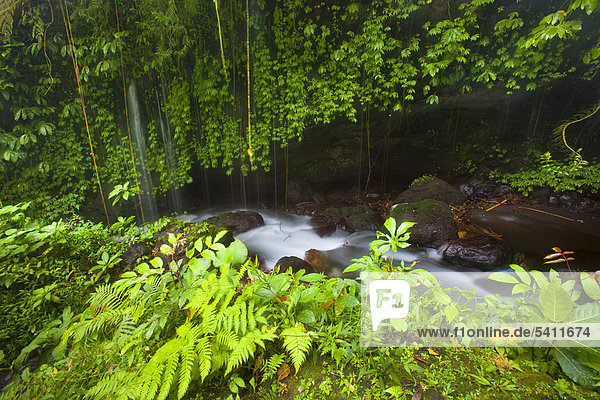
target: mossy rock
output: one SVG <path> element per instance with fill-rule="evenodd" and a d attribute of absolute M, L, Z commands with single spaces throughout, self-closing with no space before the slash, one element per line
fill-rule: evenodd
<path fill-rule="evenodd" d="M 346 223 L 348 230 L 352 231 L 356 231 L 367 230 L 374 231 L 378 229 L 381 224 L 381 219 L 376 213 L 372 212 L 368 212 L 357 215 L 354 215 L 347 218 Z"/>
<path fill-rule="evenodd" d="M 206 219 L 204 222 L 217 226 L 229 231 L 234 235 L 236 235 L 264 225 L 264 219 L 259 213 L 252 211 L 238 211 L 234 212 L 228 212 Z"/>
<path fill-rule="evenodd" d="M 366 212 L 369 208 L 362 206 L 346 206 L 342 207 L 329 207 L 324 210 L 323 215 L 328 218 L 340 220 L 338 219 L 345 219 L 355 215 L 361 214 Z"/>
<path fill-rule="evenodd" d="M 459 205 L 464 203 L 467 199 L 467 197 L 454 187 L 443 181 L 434 177 L 432 177 L 426 180 L 418 182 L 413 185 L 398 196 L 395 201 L 397 203 L 411 203 L 421 201 L 427 199 L 432 199 L 452 205 Z"/>
<path fill-rule="evenodd" d="M 396 205 L 393 209 L 390 216 L 394 218 L 398 224 L 405 222 L 414 222 L 417 224 L 410 229 L 411 234 L 408 242 L 423 246 L 438 247 L 450 240 L 458 238 L 458 230 L 449 205 L 445 203 L 431 199 L 427 199 L 418 202 Z"/>

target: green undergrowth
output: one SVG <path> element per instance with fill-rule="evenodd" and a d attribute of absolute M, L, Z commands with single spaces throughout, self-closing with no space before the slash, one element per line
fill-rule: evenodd
<path fill-rule="evenodd" d="M 121 226 L 113 226 L 121 240 L 88 249 L 88 260 L 98 259 L 74 281 L 56 274 L 44 287 L 52 306 L 44 317 L 48 322 L 27 345 L 18 345 L 19 356 L 0 354 L 15 378 L 0 394 L 0 399 L 24 398 L 29 399 L 273 399 L 277 398 L 386 399 L 440 398 L 455 399 L 529 398 L 536 399 L 596 398 L 597 364 L 583 353 L 563 353 L 567 361 L 581 362 L 585 376 L 574 377 L 576 385 L 563 373 L 565 359 L 559 359 L 551 349 L 457 348 L 361 348 L 360 284 L 356 281 L 288 270 L 264 272 L 239 240 L 226 240 L 226 231 L 211 233 L 214 228 L 164 220 L 136 232 L 123 220 Z M 25 218 L 23 205 L 3 212 L 33 230 L 21 234 L 8 228 L 0 237 L 16 265 L 34 265 L 33 259 L 49 257 L 60 267 L 60 260 L 69 265 L 69 253 L 52 253 L 60 237 L 54 234 L 39 237 L 43 245 L 37 247 L 24 239 L 45 230 Z M 378 240 L 371 242 L 369 255 L 356 260 L 347 270 L 386 271 L 399 270 L 384 253 L 406 247 L 413 223 L 396 224 L 392 218 L 384 223 L 388 233 L 378 232 Z M 447 319 L 462 318 L 457 311 L 461 306 L 438 286 L 424 297 L 428 301 L 445 300 L 444 313 L 410 317 L 431 324 Z M 123 244 L 146 243 L 155 239 L 153 254 L 139 259 L 131 269 L 115 271 Z M 13 296 L 19 279 L 30 279 L 14 271 L 13 283 L 2 289 Z M 29 317 L 25 315 L 12 324 L 16 332 L 6 334 L 5 345 Z M 594 299 L 600 298 L 600 287 L 589 284 L 584 290 Z M 414 278 L 423 273 L 403 263 L 398 268 Z M 82 303 L 70 303 L 63 290 L 77 292 Z M 530 279 L 530 286 L 519 282 L 521 290 L 531 294 L 537 289 Z M 25 258 L 12 242 L 28 243 Z M 89 225 L 81 230 L 96 232 L 103 228 Z M 518 277 L 525 277 L 526 271 L 517 270 Z M 23 310 L 29 303 L 16 303 Z M 498 274 L 497 281 L 509 282 Z M 102 237 L 111 237 L 108 229 Z"/>
<path fill-rule="evenodd" d="M 536 162 L 530 167 L 515 173 L 502 173 L 496 170 L 490 174 L 490 178 L 509 184 L 513 188 L 527 196 L 536 188 L 550 188 L 557 192 L 566 191 L 574 191 L 581 192 L 585 191 L 596 192 L 600 191 L 600 164 L 595 162 L 591 163 L 582 159 L 579 155 L 567 160 L 561 160 L 553 159 L 549 151 L 535 156 Z"/>
<path fill-rule="evenodd" d="M 403 348 L 391 349 L 387 348 L 362 351 L 349 364 L 342 368 L 329 358 L 308 361 L 298 373 L 279 380 L 275 379 L 259 388 L 255 393 L 249 393 L 241 398 L 249 400 L 292 399 L 410 399 L 421 392 L 423 399 L 520 399 L 524 398 L 539 399 L 587 399 L 598 398 L 598 393 L 581 387 L 563 379 L 556 380 L 534 366 L 514 361 L 519 355 L 505 349 L 477 348 Z M 217 391 L 207 391 L 196 398 L 226 398 L 224 394 Z"/>

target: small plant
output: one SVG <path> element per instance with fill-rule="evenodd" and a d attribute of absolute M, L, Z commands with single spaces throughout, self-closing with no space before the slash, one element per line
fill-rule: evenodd
<path fill-rule="evenodd" d="M 391 250 L 395 252 L 400 248 L 405 248 L 411 245 L 407 242 L 410 237 L 409 229 L 416 224 L 412 222 L 404 222 L 397 228 L 395 219 L 390 217 L 384 223 L 384 227 L 387 229 L 388 233 L 377 231 L 377 240 L 371 242 L 369 245 L 370 254 L 359 259 L 353 259 L 354 263 L 347 267 L 343 272 L 346 273 L 361 270 L 368 272 L 393 271 L 397 268 L 393 266 L 393 252 L 389 257 L 385 255 Z M 403 270 L 411 269 L 416 263 L 415 261 L 410 267 L 404 267 L 404 260 L 402 260 L 400 268 Z"/>
<path fill-rule="evenodd" d="M 116 185 L 109 195 L 109 199 L 113 199 L 112 205 L 115 206 L 121 200 L 127 201 L 131 197 L 133 197 L 139 193 L 140 193 L 140 189 L 138 187 L 132 188 L 129 187 L 129 182 L 124 183 L 126 184 L 120 185 Z"/>
<path fill-rule="evenodd" d="M 417 184 L 422 182 L 426 182 L 431 180 L 435 178 L 435 176 L 429 174 L 425 174 L 413 180 L 410 186 L 412 187 L 413 186 Z"/>
<path fill-rule="evenodd" d="M 526 196 L 530 194 L 533 189 L 537 187 L 549 187 L 556 191 L 573 191 L 582 192 L 585 190 L 600 191 L 600 164 L 596 163 L 592 164 L 584 160 L 578 155 L 570 159 L 562 161 L 554 160 L 550 152 L 546 152 L 538 156 L 537 165 L 530 169 L 523 170 L 517 173 L 511 174 L 503 174 L 497 171 L 492 171 L 490 178 L 508 184 L 522 193 Z"/>

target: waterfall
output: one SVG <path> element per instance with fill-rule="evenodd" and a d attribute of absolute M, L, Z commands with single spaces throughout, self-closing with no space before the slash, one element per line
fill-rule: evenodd
<path fill-rule="evenodd" d="M 171 201 L 171 206 L 172 210 L 179 214 L 183 211 L 181 195 L 180 191 L 175 185 L 175 171 L 176 163 L 170 126 L 168 119 L 164 114 L 161 107 L 161 100 L 159 94 L 158 88 L 155 88 L 155 92 L 158 111 L 158 126 L 163 143 L 167 168 L 167 177 L 170 185 L 169 190 Z M 164 82 L 161 82 L 162 96 L 162 104 L 166 106 L 166 98 Z"/>
<path fill-rule="evenodd" d="M 148 167 L 146 147 L 146 143 L 139 100 L 137 94 L 136 84 L 132 81 L 128 87 L 127 92 L 127 100 L 128 104 L 130 129 L 134 137 L 136 152 L 136 166 L 141 192 L 141 204 L 146 222 L 151 222 L 158 219 L 156 201 L 154 196 L 152 178 Z"/>

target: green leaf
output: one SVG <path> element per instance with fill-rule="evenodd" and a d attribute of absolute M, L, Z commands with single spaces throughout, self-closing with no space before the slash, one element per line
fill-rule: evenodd
<path fill-rule="evenodd" d="M 237 265 L 243 263 L 247 259 L 248 255 L 248 251 L 245 245 L 239 240 L 235 240 L 234 242 L 230 244 L 227 248 L 217 251 L 216 255 L 215 266 L 228 265 Z"/>
<path fill-rule="evenodd" d="M 539 297 L 539 301 L 543 312 L 546 317 L 555 322 L 559 322 L 565 320 L 570 314 L 573 308 L 573 304 L 569 294 L 557 283 L 553 282 L 541 290 Z"/>
<path fill-rule="evenodd" d="M 458 308 L 453 305 L 447 305 L 444 309 L 444 313 L 449 323 L 450 322 L 455 319 L 459 312 Z"/>
<path fill-rule="evenodd" d="M 521 293 L 526 292 L 531 290 L 531 287 L 527 285 L 522 283 L 519 283 L 515 285 L 512 290 L 512 294 L 515 295 Z"/>
<path fill-rule="evenodd" d="M 211 260 L 204 258 L 199 259 L 194 257 L 189 260 L 188 265 L 190 269 L 195 275 L 199 275 L 206 271 L 207 271 L 210 266 L 211 262 Z"/>
<path fill-rule="evenodd" d="M 580 277 L 582 286 L 585 292 L 591 299 L 596 300 L 600 300 L 600 287 L 595 279 L 589 274 L 585 272 L 581 272 Z"/>
<path fill-rule="evenodd" d="M 524 284 L 529 286 L 531 283 L 531 278 L 529 274 L 525 271 L 525 269 L 518 265 L 514 264 L 513 264 L 509 266 L 514 270 L 516 274 L 521 280 Z"/>
<path fill-rule="evenodd" d="M 301 281 L 311 283 L 316 282 L 322 280 L 326 278 L 326 275 L 319 273 L 309 273 L 311 274 L 303 275 L 299 280 Z"/>
<path fill-rule="evenodd" d="M 340 301 L 339 304 L 345 307 L 354 307 L 360 305 L 360 301 L 354 296 L 349 295 Z"/>
<path fill-rule="evenodd" d="M 394 235 L 396 230 L 396 222 L 394 218 L 390 217 L 384 223 L 384 227 L 389 231 L 391 235 Z"/>
<path fill-rule="evenodd" d="M 516 277 L 513 276 L 509 274 L 501 272 L 492 272 L 488 278 L 488 279 L 504 283 L 515 284 L 519 283 L 519 282 Z"/>
<path fill-rule="evenodd" d="M 316 319 L 314 313 L 310 310 L 303 310 L 297 314 L 297 320 L 305 324 L 311 324 L 316 322 Z"/>
<path fill-rule="evenodd" d="M 592 388 L 597 378 L 597 372 L 581 362 L 581 356 L 577 350 L 578 349 L 564 348 L 555 348 L 551 350 L 566 375 L 575 382 L 584 387 Z M 598 357 L 597 350 L 591 348 L 590 351 L 596 351 L 596 357 Z"/>
<path fill-rule="evenodd" d="M 440 303 L 449 305 L 451 303 L 451 299 L 442 289 L 438 287 L 436 287 L 432 288 L 435 299 Z"/>
<path fill-rule="evenodd" d="M 549 281 L 542 272 L 536 270 L 532 270 L 531 272 L 530 270 L 530 275 L 533 277 L 537 284 L 541 289 L 545 287 L 550 283 Z"/>

